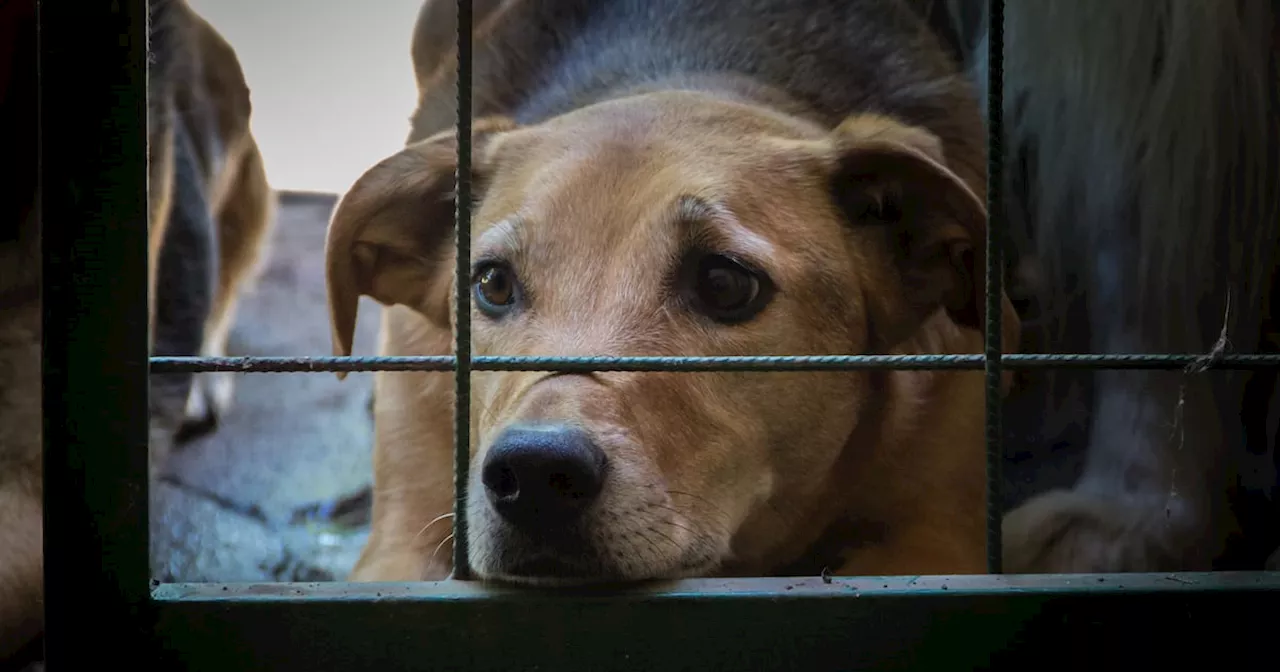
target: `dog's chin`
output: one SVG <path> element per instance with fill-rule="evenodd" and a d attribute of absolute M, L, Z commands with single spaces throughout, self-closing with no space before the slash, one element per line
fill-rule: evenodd
<path fill-rule="evenodd" d="M 626 584 L 636 582 L 614 577 L 598 576 L 495 572 L 481 575 L 483 580 L 494 583 L 520 587 L 541 588 L 558 588 L 565 589 L 599 587 L 621 584 Z M 518 568 L 522 572 L 529 571 L 524 568 Z"/>
<path fill-rule="evenodd" d="M 598 568 L 585 567 L 580 564 L 550 556 L 541 556 L 510 563 L 501 569 L 486 576 L 488 580 L 509 584 L 542 587 L 568 587 L 617 582 L 621 579 L 615 572 L 603 571 Z"/>

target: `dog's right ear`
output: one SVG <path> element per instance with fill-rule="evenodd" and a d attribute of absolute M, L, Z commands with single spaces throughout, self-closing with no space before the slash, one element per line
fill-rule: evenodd
<path fill-rule="evenodd" d="M 370 296 L 384 306 L 405 305 L 446 328 L 450 328 L 449 311 L 452 274 L 443 270 L 452 267 L 457 150 L 456 131 L 448 130 L 411 145 L 365 172 L 341 199 L 332 216 L 326 238 L 326 277 L 334 355 L 345 356 L 351 354 L 359 296 Z M 478 159 L 495 134 L 516 128 L 514 122 L 502 116 L 477 119 L 473 125 L 473 155 Z M 472 172 L 474 194 L 479 194 L 487 166 L 477 159 Z"/>
<path fill-rule="evenodd" d="M 986 207 L 981 197 L 946 164 L 941 140 L 928 130 L 880 115 L 862 114 L 849 117 L 835 129 L 832 137 L 835 159 L 831 179 L 832 197 L 852 225 L 863 227 L 869 224 L 883 231 L 887 259 L 893 260 L 892 280 L 876 287 L 868 306 L 880 347 L 890 347 L 914 332 L 921 322 L 941 306 L 960 327 L 981 330 L 985 327 L 985 263 Z M 1010 328 L 1016 325 L 1016 314 L 1005 296 L 1003 317 Z"/>

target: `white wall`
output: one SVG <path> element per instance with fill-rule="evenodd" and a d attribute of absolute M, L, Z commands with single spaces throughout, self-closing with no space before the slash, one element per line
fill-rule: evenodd
<path fill-rule="evenodd" d="M 252 92 L 254 132 L 261 147 L 271 183 L 277 189 L 342 193 L 370 166 L 403 146 L 415 100 L 415 86 L 409 52 L 413 23 L 422 0 L 189 0 L 190 4 L 223 34 L 237 51 Z"/>

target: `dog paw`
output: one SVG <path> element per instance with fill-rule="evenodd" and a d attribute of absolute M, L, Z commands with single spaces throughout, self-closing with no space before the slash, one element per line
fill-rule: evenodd
<path fill-rule="evenodd" d="M 184 415 L 184 419 L 178 431 L 176 440 L 181 444 L 209 434 L 216 430 L 220 419 L 230 407 L 234 391 L 234 377 L 230 372 L 211 372 L 197 375 L 193 380 Z"/>
<path fill-rule="evenodd" d="M 1178 569 L 1176 560 L 1168 551 L 1161 535 L 1145 522 L 1151 518 L 1140 507 L 1071 490 L 1056 490 L 1037 496 L 1005 516 L 1003 523 L 1003 552 L 1004 572 L 1011 573 L 1101 573 L 1171 571 Z"/>

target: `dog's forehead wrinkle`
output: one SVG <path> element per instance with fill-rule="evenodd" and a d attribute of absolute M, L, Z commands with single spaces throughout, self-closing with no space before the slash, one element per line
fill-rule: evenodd
<path fill-rule="evenodd" d="M 586 277 L 597 278 L 608 269 L 619 273 L 609 290 L 626 294 L 653 293 L 656 278 L 670 271 L 683 247 L 691 241 L 710 243 L 759 261 L 771 258 L 778 249 L 774 239 L 786 238 L 769 216 L 739 217 L 738 208 L 729 201 L 738 196 L 733 188 L 717 188 L 700 185 L 697 180 L 683 178 L 678 167 L 658 166 L 630 182 L 625 174 L 616 177 L 616 189 L 600 188 L 584 196 L 572 181 L 558 184 L 528 201 L 524 210 L 539 213 L 516 224 L 521 244 L 543 251 L 528 250 L 529 254 L 540 258 L 539 272 L 555 272 L 558 277 L 571 278 Z M 743 211 L 763 215 L 762 209 L 744 203 Z"/>

